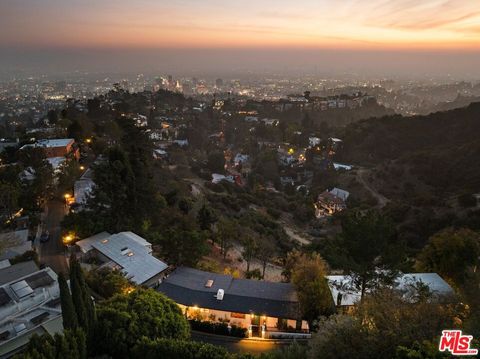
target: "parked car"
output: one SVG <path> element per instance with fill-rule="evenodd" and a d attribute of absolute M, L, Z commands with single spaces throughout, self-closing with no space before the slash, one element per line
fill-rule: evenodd
<path fill-rule="evenodd" d="M 47 242 L 50 238 L 50 235 L 48 231 L 44 232 L 43 232 L 40 237 L 40 242 L 43 243 Z"/>

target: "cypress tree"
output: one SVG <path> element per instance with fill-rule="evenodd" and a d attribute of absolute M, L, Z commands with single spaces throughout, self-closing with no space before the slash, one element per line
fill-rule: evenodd
<path fill-rule="evenodd" d="M 75 329 L 78 325 L 77 315 L 75 311 L 74 305 L 68 284 L 63 273 L 58 274 L 58 280 L 60 293 L 61 305 L 63 321 L 63 325 L 65 329 Z"/>
<path fill-rule="evenodd" d="M 82 328 L 88 333 L 88 319 L 85 306 L 83 289 L 82 289 L 80 281 L 77 274 L 78 270 L 79 264 L 75 257 L 72 255 L 70 262 L 70 284 L 73 302 L 75 307 L 75 311 L 77 315 L 78 324 Z"/>

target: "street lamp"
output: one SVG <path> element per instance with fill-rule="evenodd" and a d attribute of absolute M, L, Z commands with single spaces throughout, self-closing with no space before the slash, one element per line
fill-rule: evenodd
<path fill-rule="evenodd" d="M 73 241 L 74 237 L 74 235 L 68 234 L 69 235 L 65 235 L 62 240 L 65 245 L 67 245 Z"/>

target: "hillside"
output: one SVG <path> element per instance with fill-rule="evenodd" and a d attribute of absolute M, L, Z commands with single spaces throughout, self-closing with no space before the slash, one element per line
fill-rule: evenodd
<path fill-rule="evenodd" d="M 407 169 L 425 183 L 433 187 L 438 191 L 448 191 L 454 193 L 461 191 L 480 191 L 480 124 L 480 103 L 475 103 L 464 108 L 443 112 L 439 112 L 424 116 L 407 117 L 397 116 L 389 116 L 377 119 L 370 119 L 354 123 L 346 127 L 344 138 L 345 146 L 341 154 L 342 160 L 363 165 L 372 166 L 388 163 Z"/>

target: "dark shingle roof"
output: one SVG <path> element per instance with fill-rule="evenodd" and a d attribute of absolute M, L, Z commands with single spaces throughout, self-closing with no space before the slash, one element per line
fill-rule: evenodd
<path fill-rule="evenodd" d="M 290 283 L 279 283 L 242 279 L 235 279 L 230 276 L 201 271 L 189 268 L 182 267 L 176 269 L 157 289 L 178 303 L 188 306 L 198 306 L 204 308 L 243 313 L 252 313 L 274 317 L 293 319 L 299 318 L 299 306 L 295 290 Z M 215 295 L 219 289 L 223 289 L 225 293 L 223 300 L 217 300 Z M 213 280 L 213 285 L 209 288 L 205 287 L 207 280 Z"/>

